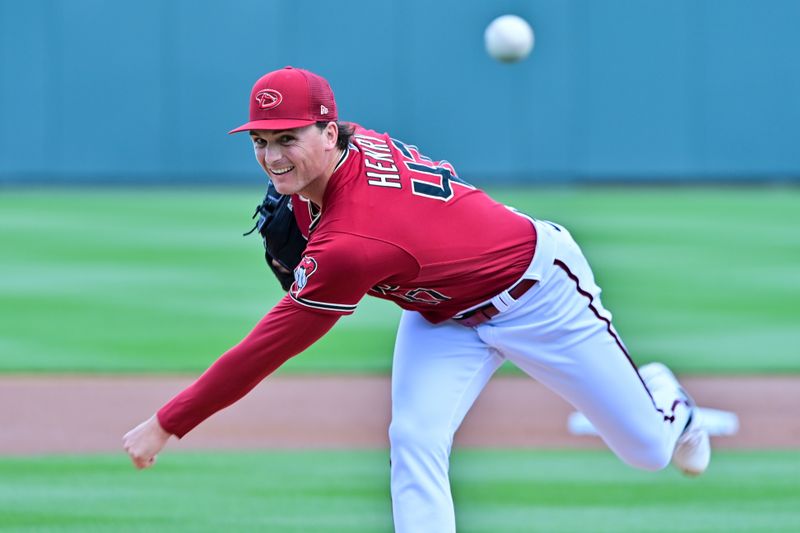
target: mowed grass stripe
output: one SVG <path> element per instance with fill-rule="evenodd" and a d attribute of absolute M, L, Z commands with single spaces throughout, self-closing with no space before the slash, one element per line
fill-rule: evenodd
<path fill-rule="evenodd" d="M 0 458 L 0 514 L 4 531 L 202 531 L 241 530 L 345 532 L 391 532 L 388 451 L 305 451 L 301 452 L 167 453 L 151 471 L 136 472 L 122 454 L 97 456 L 60 456 L 40 458 Z M 800 530 L 800 510 L 797 506 L 800 465 L 796 452 L 718 452 L 707 475 L 696 479 L 685 478 L 672 469 L 657 473 L 635 471 L 604 451 L 455 450 L 451 471 L 460 532 L 480 533 L 547 531 L 552 532 L 703 532 L 758 531 L 787 532 Z"/>
<path fill-rule="evenodd" d="M 250 215 L 263 194 L 258 188 L 182 189 L 77 188 L 48 190 L 3 189 L 0 193 L 0 371 L 157 372 L 198 372 L 241 338 L 282 295 L 264 264 L 258 236 L 240 237 L 251 225 Z M 680 372 L 800 372 L 800 268 L 800 192 L 795 188 L 551 188 L 492 189 L 494 197 L 535 216 L 561 222 L 572 231 L 592 263 L 607 307 L 614 313 L 616 325 L 638 363 L 662 359 Z M 343 319 L 325 339 L 286 365 L 285 372 L 388 372 L 399 309 L 388 303 L 365 297 L 354 316 Z"/>

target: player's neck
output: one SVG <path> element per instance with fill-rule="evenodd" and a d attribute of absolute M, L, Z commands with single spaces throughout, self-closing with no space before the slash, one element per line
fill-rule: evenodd
<path fill-rule="evenodd" d="M 320 208 L 323 206 L 323 198 L 329 181 L 341 159 L 343 151 L 339 149 L 332 151 L 332 157 L 325 172 L 319 177 L 309 184 L 304 190 L 300 191 L 301 195 L 308 199 Z"/>

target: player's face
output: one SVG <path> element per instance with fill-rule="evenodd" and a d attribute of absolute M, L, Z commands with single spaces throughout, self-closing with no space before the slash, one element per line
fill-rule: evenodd
<path fill-rule="evenodd" d="M 329 124 L 325 130 L 321 130 L 315 125 L 286 130 L 255 130 L 250 132 L 257 161 L 267 174 L 280 194 L 292 194 L 299 193 L 312 198 L 308 193 L 314 191 L 316 183 L 325 181 L 318 178 L 327 178 L 331 169 L 331 161 L 335 154 L 337 129 L 334 124 Z"/>

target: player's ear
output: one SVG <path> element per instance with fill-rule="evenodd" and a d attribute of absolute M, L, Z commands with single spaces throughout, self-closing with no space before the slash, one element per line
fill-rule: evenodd
<path fill-rule="evenodd" d="M 331 149 L 335 147 L 337 143 L 338 137 L 338 124 L 334 121 L 330 121 L 332 122 L 328 122 L 323 133 L 325 138 L 326 146 Z"/>

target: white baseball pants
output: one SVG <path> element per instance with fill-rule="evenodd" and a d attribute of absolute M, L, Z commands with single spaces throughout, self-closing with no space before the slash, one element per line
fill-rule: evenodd
<path fill-rule="evenodd" d="M 524 277 L 539 281 L 516 301 L 501 294 L 492 301 L 504 312 L 472 329 L 451 321 L 433 325 L 414 312 L 404 312 L 400 323 L 394 355 L 392 382 L 392 420 L 389 431 L 391 446 L 391 487 L 395 528 L 398 533 L 444 533 L 456 531 L 455 516 L 448 475 L 449 459 L 454 433 L 493 373 L 507 360 L 572 404 L 588 418 L 610 449 L 625 462 L 640 469 L 657 470 L 669 464 L 676 441 L 687 422 L 689 413 L 677 386 L 648 391 L 611 323 L 611 314 L 602 307 L 592 271 L 577 244 L 562 226 L 535 220 L 538 237 L 536 255 Z M 531 416 L 535 416 L 537 406 L 531 406 Z"/>

